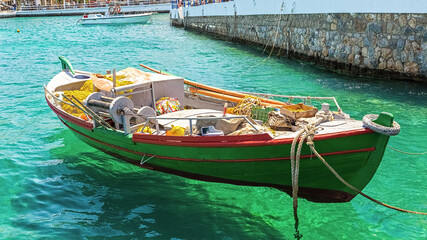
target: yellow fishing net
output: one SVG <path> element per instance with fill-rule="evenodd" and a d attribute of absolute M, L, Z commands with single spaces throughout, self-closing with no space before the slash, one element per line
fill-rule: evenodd
<path fill-rule="evenodd" d="M 125 75 L 116 75 L 116 87 L 124 86 L 127 85 L 135 83 L 132 81 L 126 80 L 128 77 Z M 111 81 L 113 81 L 113 79 L 112 75 L 105 75 L 102 77 Z M 120 94 L 128 93 L 132 92 L 132 90 L 127 90 L 123 92 L 119 92 L 116 94 L 122 95 Z M 132 96 L 130 95 L 127 97 L 131 98 Z"/>
<path fill-rule="evenodd" d="M 72 96 L 76 97 L 78 100 L 82 101 L 88 97 L 92 92 L 93 94 L 93 84 L 92 80 L 87 80 L 84 84 L 79 90 L 65 91 L 62 93 L 70 99 L 73 99 Z M 78 117 L 80 117 L 84 115 L 82 111 L 75 107 L 68 104 L 62 103 L 61 102 L 62 108 L 62 109 L 68 113 Z M 69 102 L 66 98 L 62 99 L 66 102 Z"/>
<path fill-rule="evenodd" d="M 247 95 L 249 96 L 246 96 L 242 99 L 239 102 L 236 107 L 231 108 L 227 108 L 227 113 L 239 115 L 242 115 L 251 116 L 251 112 L 252 108 L 257 106 L 261 106 L 261 99 L 258 97 Z"/>
<path fill-rule="evenodd" d="M 92 80 L 87 80 L 79 90 L 65 91 L 63 93 L 64 95 L 73 100 L 72 96 L 76 97 L 81 102 L 87 98 L 90 94 L 94 92 L 94 89 Z M 77 108 L 73 106 L 68 105 L 70 104 L 61 103 L 61 105 L 62 109 L 68 113 L 78 117 L 82 117 L 83 119 L 84 115 L 83 112 Z M 132 81 L 126 80 L 126 76 L 122 75 L 118 75 L 117 77 L 116 75 L 116 86 L 123 86 L 128 85 L 134 83 Z M 112 81 L 112 77 L 107 75 L 105 76 L 101 74 L 94 74 L 98 77 L 106 78 L 107 79 L 111 81 Z M 64 98 L 65 103 L 69 101 Z M 132 90 L 129 90 L 125 92 L 132 92 Z M 118 94 L 123 94 L 123 92 L 119 92 Z"/>

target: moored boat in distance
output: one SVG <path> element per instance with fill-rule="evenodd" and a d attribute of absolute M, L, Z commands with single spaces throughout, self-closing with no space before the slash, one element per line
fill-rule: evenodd
<path fill-rule="evenodd" d="M 109 24 L 127 24 L 138 23 L 142 24 L 147 23 L 150 19 L 152 13 L 127 14 L 119 14 L 121 9 L 119 5 L 116 7 L 111 7 L 103 14 L 100 13 L 96 14 L 92 14 L 84 15 L 81 19 L 77 20 L 83 25 L 88 25 Z"/>
<path fill-rule="evenodd" d="M 267 94 L 262 94 L 258 97 L 251 94 L 225 90 L 192 82 L 176 76 L 142 71 L 134 68 L 130 68 L 104 75 L 74 70 L 66 58 L 60 57 L 63 70 L 51 79 L 45 88 L 46 101 L 55 114 L 79 139 L 104 152 L 138 166 L 193 179 L 242 185 L 274 187 L 288 193 L 292 192 L 291 161 L 295 155 L 291 145 L 301 139 L 306 128 L 311 128 L 312 133 L 305 132 L 318 153 L 349 183 L 361 190 L 369 183 L 380 164 L 390 135 L 396 135 L 400 129 L 391 114 L 382 113 L 378 116 L 366 115 L 363 121 L 354 120 L 343 112 L 333 97 L 326 98 L 283 96 L 292 99 L 304 99 L 303 103 L 294 104 L 266 98 Z M 299 160 L 299 196 L 316 202 L 348 202 L 358 193 L 341 183 L 313 154 L 308 145 L 302 144 L 297 151 Z M 337 104 L 337 111 L 330 111 L 328 103 L 323 103 L 320 110 L 308 104 L 308 100 L 330 100 Z"/>

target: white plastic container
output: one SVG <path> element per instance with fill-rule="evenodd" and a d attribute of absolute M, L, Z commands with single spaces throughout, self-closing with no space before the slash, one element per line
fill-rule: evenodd
<path fill-rule="evenodd" d="M 222 130 L 218 130 L 213 126 L 209 126 L 205 127 L 202 127 L 201 130 L 201 135 L 204 136 L 224 136 L 224 132 Z"/>

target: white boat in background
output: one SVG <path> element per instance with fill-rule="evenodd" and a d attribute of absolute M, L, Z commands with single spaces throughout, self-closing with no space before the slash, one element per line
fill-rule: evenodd
<path fill-rule="evenodd" d="M 121 9 L 120 7 L 110 7 L 105 14 L 94 14 L 84 15 L 79 21 L 82 25 L 86 25 L 109 24 L 118 24 L 139 23 L 143 24 L 146 23 L 150 20 L 152 13 L 129 14 L 127 15 L 123 14 L 119 14 Z"/>

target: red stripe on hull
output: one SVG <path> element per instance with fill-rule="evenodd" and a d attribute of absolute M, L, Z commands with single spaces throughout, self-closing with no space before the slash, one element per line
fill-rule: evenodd
<path fill-rule="evenodd" d="M 157 158 L 162 159 L 182 161 L 187 161 L 210 162 L 248 162 L 269 161 L 274 161 L 289 160 L 291 157 L 269 158 L 245 159 L 204 159 L 184 158 L 172 157 L 149 154 L 131 150 L 124 148 L 111 144 L 95 139 L 72 128 L 66 123 L 61 119 L 60 119 L 65 125 L 75 132 L 91 140 L 113 148 L 135 154 L 143 156 L 144 155 L 148 157 L 154 156 Z M 370 148 L 352 150 L 324 153 L 320 153 L 324 156 L 338 155 L 354 153 L 375 151 L 375 147 Z M 302 159 L 315 157 L 316 156 L 311 154 L 309 155 L 302 155 L 300 158 Z"/>
<path fill-rule="evenodd" d="M 244 147 L 257 146 L 278 145 L 291 144 L 294 138 L 272 139 L 267 133 L 252 135 L 230 136 L 217 136 L 213 137 L 207 136 L 202 137 L 200 136 L 168 136 L 150 135 L 142 133 L 134 133 L 132 139 L 135 143 L 142 143 L 160 145 L 190 147 Z M 373 133 L 372 129 L 362 128 L 360 129 L 352 130 L 335 133 L 315 135 L 314 140 L 324 140 L 366 134 Z"/>

